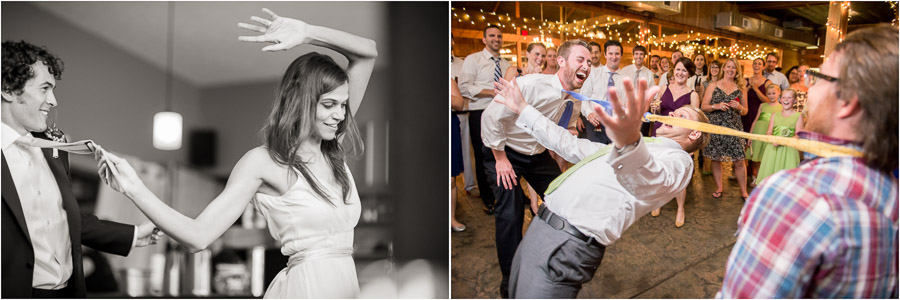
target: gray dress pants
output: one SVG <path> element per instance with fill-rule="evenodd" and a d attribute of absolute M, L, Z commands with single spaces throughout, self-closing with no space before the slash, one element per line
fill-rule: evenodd
<path fill-rule="evenodd" d="M 526 234 L 516 251 L 512 264 L 509 289 L 511 298 L 575 298 L 580 290 L 583 284 L 591 280 L 600 264 L 606 248 L 590 239 L 587 243 L 563 231 L 555 229 L 541 219 L 536 217 L 532 221 Z"/>

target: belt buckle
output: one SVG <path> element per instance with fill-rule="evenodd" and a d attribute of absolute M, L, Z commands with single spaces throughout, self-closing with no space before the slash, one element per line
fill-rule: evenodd
<path fill-rule="evenodd" d="M 565 222 L 555 214 L 550 214 L 547 222 L 551 227 L 557 230 L 562 230 L 565 226 Z"/>

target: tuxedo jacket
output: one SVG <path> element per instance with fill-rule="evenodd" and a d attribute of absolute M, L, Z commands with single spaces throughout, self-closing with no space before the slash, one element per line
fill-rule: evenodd
<path fill-rule="evenodd" d="M 86 297 L 85 283 L 83 271 L 81 246 L 85 245 L 97 250 L 124 256 L 128 254 L 131 248 L 135 230 L 133 225 L 129 225 L 101 220 L 91 214 L 82 214 L 71 188 L 68 153 L 59 150 L 57 158 L 53 158 L 52 149 L 41 149 L 58 186 L 62 200 L 62 206 L 67 216 L 72 249 L 71 248 L 73 270 L 66 287 L 73 289 L 76 297 Z M 2 259 L 0 265 L 2 272 L 2 290 L 0 298 L 31 298 L 34 266 L 34 252 L 19 196 L 5 157 L 2 155 L 2 215 L 0 231 L 2 231 Z M 41 133 L 32 133 L 37 138 L 47 138 Z"/>

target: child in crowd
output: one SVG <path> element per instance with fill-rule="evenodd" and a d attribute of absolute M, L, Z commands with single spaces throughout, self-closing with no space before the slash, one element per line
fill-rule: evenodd
<path fill-rule="evenodd" d="M 774 114 L 782 112 L 782 105 L 779 100 L 761 104 L 753 123 L 751 127 L 751 133 L 756 134 L 768 134 L 768 127 L 771 119 Z M 746 154 L 748 161 L 750 161 L 751 178 L 750 183 L 751 187 L 755 185 L 760 166 L 767 143 L 753 140 Z M 766 96 L 770 99 L 780 99 L 781 89 L 778 85 L 771 83 L 766 86 Z"/>
<path fill-rule="evenodd" d="M 767 132 L 768 135 L 772 135 L 788 137 L 794 137 L 796 130 L 802 130 L 803 125 L 800 119 L 800 113 L 795 110 L 794 105 L 796 101 L 796 91 L 792 89 L 786 89 L 782 93 L 779 99 L 782 109 L 781 113 L 774 113 L 770 119 Z M 800 153 L 796 149 L 775 144 L 766 144 L 763 153 L 761 164 L 756 182 L 756 184 L 760 184 L 765 178 L 781 170 L 789 169 L 797 167 L 800 161 Z"/>

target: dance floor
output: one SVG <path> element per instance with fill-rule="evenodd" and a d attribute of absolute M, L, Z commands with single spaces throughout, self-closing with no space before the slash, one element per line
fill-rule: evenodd
<path fill-rule="evenodd" d="M 644 216 L 624 233 L 623 237 L 607 249 L 602 263 L 592 281 L 584 285 L 578 298 L 713 298 L 721 286 L 727 259 L 736 240 L 737 218 L 743 205 L 736 181 L 732 179 L 725 182 L 725 191 L 720 199 L 712 198 L 710 194 L 716 190 L 712 175 L 702 175 L 695 169 L 693 180 L 687 190 L 685 226 L 681 228 L 675 228 L 674 221 L 677 204 L 674 199 L 662 208 L 662 212 L 658 217 Z M 452 251 L 451 298 L 499 298 L 499 284 L 501 277 L 494 242 L 494 218 L 483 213 L 480 198 L 467 198 L 465 192 L 460 192 L 458 201 L 457 219 L 468 227 L 465 232 L 452 233 Z M 526 212 L 526 229 L 531 217 L 530 213 Z M 731 174 L 729 167 L 725 174 Z"/>

